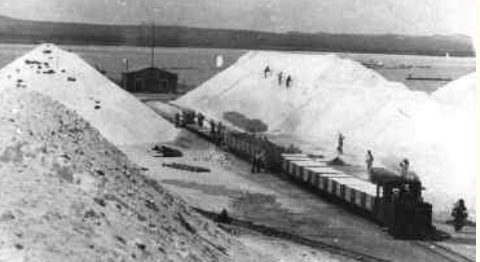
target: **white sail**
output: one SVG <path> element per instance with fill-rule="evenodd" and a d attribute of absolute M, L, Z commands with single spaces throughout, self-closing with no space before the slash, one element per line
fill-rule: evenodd
<path fill-rule="evenodd" d="M 222 55 L 217 55 L 215 60 L 215 64 L 217 68 L 219 68 L 223 67 L 224 61 L 224 59 Z"/>

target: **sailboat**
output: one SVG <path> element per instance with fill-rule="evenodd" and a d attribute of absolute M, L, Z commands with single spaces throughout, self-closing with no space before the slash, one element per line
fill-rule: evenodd
<path fill-rule="evenodd" d="M 216 55 L 215 60 L 215 67 L 218 68 L 222 68 L 224 64 L 224 59 L 223 55 Z"/>

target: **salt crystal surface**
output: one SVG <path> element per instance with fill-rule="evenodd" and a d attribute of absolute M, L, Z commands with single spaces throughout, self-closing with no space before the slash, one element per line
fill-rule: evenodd
<path fill-rule="evenodd" d="M 242 56 L 236 63 L 175 102 L 180 105 L 196 109 L 220 120 L 225 112 L 236 111 L 250 118 L 257 118 L 266 123 L 271 134 L 285 134 L 307 140 L 312 144 L 334 149 L 338 131 L 346 136 L 345 147 L 349 154 L 358 155 L 361 164 L 366 150 L 371 149 L 375 156 L 375 164 L 399 171 L 398 163 L 404 158 L 409 158 L 412 167 L 420 177 L 427 189 L 424 194 L 427 201 L 433 202 L 435 215 L 443 219 L 447 217 L 454 202 L 464 197 L 473 218 L 475 217 L 475 134 L 475 76 L 471 74 L 449 84 L 431 95 L 418 91 L 412 91 L 402 84 L 388 81 L 380 75 L 356 62 L 331 55 L 317 55 L 255 51 Z M 293 79 L 291 88 L 285 87 L 285 79 L 289 74 Z M 273 71 L 266 79 L 263 71 L 267 65 Z M 278 75 L 282 71 L 283 84 L 279 86 Z"/>
<path fill-rule="evenodd" d="M 25 87 L 49 96 L 77 112 L 97 129 L 111 142 L 117 145 L 143 144 L 173 139 L 177 132 L 170 123 L 162 118 L 130 94 L 119 87 L 75 54 L 63 50 L 52 44 L 42 44 L 0 70 L 0 88 L 22 88 L 17 86 L 17 81 L 21 80 Z M 42 69 L 38 72 L 37 65 L 42 65 Z"/>

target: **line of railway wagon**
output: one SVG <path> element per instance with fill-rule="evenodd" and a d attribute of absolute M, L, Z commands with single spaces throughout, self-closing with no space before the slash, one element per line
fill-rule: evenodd
<path fill-rule="evenodd" d="M 326 164 L 326 161 L 321 161 L 313 159 L 305 154 L 282 154 L 282 168 L 283 172 L 295 180 L 300 181 L 351 204 L 356 207 L 367 211 L 373 214 L 375 205 L 377 201 L 377 193 L 382 197 L 381 192 L 377 192 L 377 185 L 344 173 L 337 170 Z"/>
<path fill-rule="evenodd" d="M 375 182 L 364 180 L 347 174 L 327 164 L 325 160 L 305 154 L 299 151 L 291 151 L 266 139 L 242 132 L 231 130 L 226 128 L 220 133 L 213 131 L 210 127 L 200 126 L 194 121 L 196 113 L 190 110 L 184 110 L 184 120 L 182 126 L 223 147 L 234 154 L 243 159 L 250 160 L 258 150 L 262 150 L 265 154 L 264 164 L 265 168 L 275 173 L 283 173 L 293 180 L 302 183 L 317 192 L 339 201 L 343 205 L 351 207 L 355 210 L 367 215 L 382 225 L 388 227 L 389 233 L 397 238 L 419 239 L 427 237 L 433 232 L 432 219 L 432 208 L 431 204 L 424 202 L 421 195 L 422 187 L 420 181 L 409 181 L 382 169 L 376 169 Z"/>

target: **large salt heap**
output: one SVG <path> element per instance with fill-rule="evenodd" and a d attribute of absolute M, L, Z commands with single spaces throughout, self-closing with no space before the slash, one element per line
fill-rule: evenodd
<path fill-rule="evenodd" d="M 453 101 L 447 93 L 456 92 L 454 87 L 447 87 L 431 96 L 423 92 L 411 91 L 403 84 L 390 82 L 375 72 L 354 61 L 339 58 L 334 55 L 314 55 L 271 52 L 250 52 L 241 58 L 233 65 L 175 102 L 180 105 L 197 109 L 212 117 L 222 119 L 224 112 L 238 112 L 250 118 L 259 119 L 268 125 L 270 133 L 283 134 L 301 138 L 328 149 L 335 149 L 336 137 L 339 131 L 346 136 L 345 147 L 348 153 L 362 157 L 367 149 L 371 149 L 376 157 L 375 165 L 382 165 L 392 169 L 398 169 L 398 163 L 404 158 L 408 158 L 413 169 L 418 173 L 427 189 L 425 193 L 427 200 L 433 202 L 435 214 L 444 218 L 454 202 L 459 198 L 464 198 L 471 210 L 475 211 L 475 153 L 474 149 L 475 131 L 475 113 L 465 109 L 463 99 L 471 100 L 469 91 L 465 91 Z M 458 86 L 464 86 L 463 82 L 467 82 L 474 87 L 462 88 L 466 90 L 474 90 L 475 79 L 461 80 Z M 287 88 L 285 84 L 285 78 L 290 75 L 293 79 L 291 87 Z M 263 73 L 267 65 L 272 71 L 265 79 Z M 282 86 L 278 85 L 278 75 L 281 71 L 283 76 Z M 451 127 L 452 120 L 458 123 L 458 127 Z"/>
<path fill-rule="evenodd" d="M 140 168 L 128 160 L 126 156 L 101 136 L 99 132 L 73 111 L 48 97 L 19 87 L 6 87 L 0 84 L 0 261 L 170 261 L 175 262 L 192 261 L 262 261 L 258 256 L 250 252 L 213 223 L 192 211 L 183 201 L 172 195 L 156 182 L 145 177 Z"/>
<path fill-rule="evenodd" d="M 43 44 L 12 62 L 0 71 L 0 82 L 6 87 L 23 87 L 34 90 L 51 97 L 76 111 L 102 133 L 108 140 L 117 145 L 139 144 L 170 140 L 176 133 L 175 129 L 166 121 L 160 117 L 130 94 L 120 88 L 75 54 L 63 50 L 52 44 Z"/>

